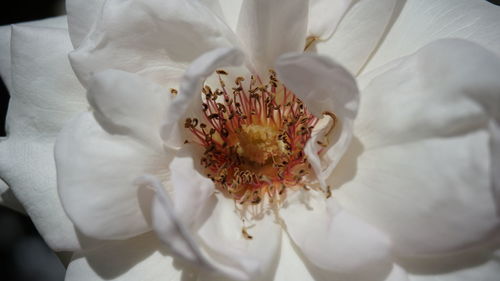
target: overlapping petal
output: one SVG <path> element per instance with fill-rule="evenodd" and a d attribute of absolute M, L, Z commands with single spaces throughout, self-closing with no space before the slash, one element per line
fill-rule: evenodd
<path fill-rule="evenodd" d="M 93 26 L 97 21 L 101 13 L 105 0 L 66 0 L 66 6 L 68 25 L 68 29 L 71 40 L 74 47 L 77 48 L 91 30 Z"/>
<path fill-rule="evenodd" d="M 250 68 L 260 74 L 267 74 L 268 68 L 273 68 L 273 64 L 279 56 L 285 53 L 302 51 L 304 47 L 307 29 L 307 25 L 309 1 L 297 0 L 244 0 L 242 4 L 240 16 L 238 20 L 237 32 L 238 36 L 242 41 L 244 50 L 248 55 L 249 63 Z"/>
<path fill-rule="evenodd" d="M 205 52 L 218 47 L 226 47 L 234 44 L 233 33 L 207 6 L 197 1 L 151 0 L 132 1 L 110 0 L 104 5 L 101 16 L 95 26 L 90 33 L 80 45 L 78 49 L 71 53 L 70 58 L 76 74 L 84 86 L 88 87 L 88 81 L 93 73 L 110 68 L 122 70 L 143 75 L 161 84 L 173 77 L 179 78 L 182 74 L 184 67 Z"/>
<path fill-rule="evenodd" d="M 496 187 L 493 177 L 500 170 L 491 159 L 492 136 L 489 125 L 496 118 L 500 87 L 497 77 L 500 72 L 500 61 L 491 53 L 472 43 L 456 40 L 444 40 L 429 45 L 410 57 L 403 59 L 372 80 L 365 89 L 354 133 L 359 139 L 362 152 L 358 158 L 355 153 L 347 153 L 347 158 L 333 175 L 331 183 L 341 189 L 336 192 L 338 200 L 346 207 L 389 233 L 399 255 L 408 257 L 438 255 L 462 250 L 490 238 L 500 225 L 497 208 L 493 193 Z"/>
<path fill-rule="evenodd" d="M 66 212 L 81 232 L 89 236 L 104 239 L 122 239 L 131 237 L 150 230 L 150 225 L 147 218 L 149 214 L 147 207 L 142 206 L 139 188 L 134 183 L 135 178 L 145 173 L 159 174 L 166 178 L 168 173 L 166 169 L 168 161 L 167 155 L 128 136 L 112 135 L 103 130 L 90 113 L 83 113 L 61 131 L 55 146 L 55 153 L 59 194 Z"/>
<path fill-rule="evenodd" d="M 91 280 L 102 281 L 106 280 L 121 281 L 134 281 L 138 280 L 151 281 L 167 281 L 180 280 L 184 278 L 191 280 L 196 277 L 194 272 L 182 272 L 182 265 L 176 263 L 169 253 L 153 233 L 148 233 L 129 240 L 110 242 L 99 248 L 84 252 L 74 254 L 67 268 L 65 279 L 67 281 L 86 281 Z"/>
<path fill-rule="evenodd" d="M 462 38 L 479 44 L 500 55 L 500 37 L 498 32 L 500 25 L 498 19 L 500 15 L 500 7 L 484 1 L 452 0 L 437 1 L 429 0 L 407 0 L 400 14 L 365 70 L 370 71 L 393 60 L 409 55 L 428 44 L 436 40 L 446 38 Z"/>
<path fill-rule="evenodd" d="M 325 180 L 332 171 L 346 150 L 352 137 L 352 124 L 357 112 L 358 102 L 358 91 L 355 79 L 341 66 L 326 57 L 312 54 L 292 54 L 282 55 L 276 63 L 276 69 L 280 78 L 288 88 L 301 98 L 310 112 L 318 118 L 325 117 L 327 124 L 316 130 L 304 149 L 315 173 L 322 186 L 326 188 Z M 317 154 L 323 148 L 318 142 L 322 142 L 325 150 L 321 155 Z"/>
<path fill-rule="evenodd" d="M 43 237 L 54 250 L 72 250 L 81 246 L 73 225 L 64 213 L 57 194 L 55 167 L 53 156 L 53 143 L 58 132 L 73 115 L 87 107 L 82 88 L 72 74 L 67 57 L 67 52 L 72 48 L 63 23 L 67 20 L 63 17 L 53 19 L 13 26 L 10 45 L 11 63 L 5 76 L 11 76 L 10 89 L 11 96 L 6 123 L 8 137 L 0 143 L 0 155 L 1 177 L 10 187 L 15 195 L 22 203 Z"/>
<path fill-rule="evenodd" d="M 280 215 L 283 217 L 286 229 L 292 240 L 297 246 L 308 261 L 322 270 L 331 277 L 341 280 L 385 280 L 391 271 L 392 265 L 389 240 L 387 236 L 378 230 L 345 211 L 332 199 L 325 201 L 323 194 L 315 191 L 310 191 L 306 193 L 295 192 L 289 199 L 290 204 L 280 210 Z"/>
<path fill-rule="evenodd" d="M 165 123 L 162 128 L 162 136 L 167 146 L 173 149 L 178 149 L 183 145 L 185 138 L 182 123 L 185 119 L 187 114 L 194 114 L 202 109 L 202 98 L 201 91 L 204 82 L 217 68 L 235 66 L 241 65 L 243 61 L 243 54 L 238 49 L 230 48 L 218 48 L 202 55 L 193 62 L 186 71 L 180 84 L 179 96 L 174 100 L 167 110 Z"/>
<path fill-rule="evenodd" d="M 393 21 L 397 18 L 402 7 L 405 1 L 393 0 L 359 0 L 354 2 L 340 22 L 330 20 L 325 22 L 320 22 L 318 26 L 325 26 L 325 30 L 330 32 L 334 31 L 333 35 L 326 37 L 322 34 L 307 34 L 310 36 L 320 36 L 315 46 L 318 53 L 330 55 L 347 69 L 355 75 L 359 73 L 368 62 L 379 47 L 380 43 L 383 41 L 387 31 L 391 28 Z M 332 13 L 324 15 L 327 17 L 319 17 L 315 14 L 310 14 L 310 22 L 321 19 L 330 19 Z M 318 1 L 330 5 L 340 1 Z"/>

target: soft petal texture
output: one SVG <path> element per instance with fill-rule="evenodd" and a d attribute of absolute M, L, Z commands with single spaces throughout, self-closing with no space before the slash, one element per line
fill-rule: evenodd
<path fill-rule="evenodd" d="M 273 64 L 278 57 L 283 54 L 289 52 L 298 52 L 304 49 L 307 27 L 308 11 L 309 1 L 299 0 L 244 0 L 242 6 L 237 28 L 237 33 L 241 40 L 246 54 L 249 54 L 250 67 L 255 69 L 258 73 L 266 76 L 268 68 L 273 68 Z"/>
<path fill-rule="evenodd" d="M 283 218 L 288 233 L 293 241 L 308 260 L 316 267 L 322 269 L 325 273 L 340 280 L 385 280 L 391 269 L 392 265 L 389 240 L 387 236 L 378 230 L 343 210 L 333 199 L 325 200 L 322 193 L 311 190 L 307 192 L 296 192 L 290 196 L 288 205 L 280 210 L 280 214 Z"/>
<path fill-rule="evenodd" d="M 101 13 L 102 8 L 106 0 L 66 0 L 66 7 L 68 23 L 68 29 L 71 40 L 74 47 L 77 48 L 87 35 L 97 20 Z"/>
<path fill-rule="evenodd" d="M 247 277 L 246 279 L 253 280 L 260 278 L 264 280 L 271 280 L 275 272 L 279 257 L 282 232 L 280 225 L 275 221 L 274 214 L 269 210 L 263 214 L 263 217 L 252 219 L 248 212 L 244 223 L 235 207 L 235 202 L 221 195 L 217 197 L 214 208 L 205 222 L 200 228 L 198 232 L 199 238 L 202 242 L 206 251 L 211 257 L 214 260 L 229 267 L 242 271 Z M 248 239 L 244 238 L 242 231 L 244 225 L 252 239 Z M 218 279 L 207 279 L 205 280 L 216 280 Z"/>
<path fill-rule="evenodd" d="M 500 166 L 495 156 L 500 148 L 499 124 L 500 120 L 500 82 L 497 78 L 500 74 L 500 59 L 492 53 L 468 41 L 447 39 L 430 44 L 411 57 L 390 63 L 380 71 L 374 70 L 375 75 L 368 73 L 360 78 L 361 83 L 367 85 L 363 98 L 365 106 L 361 107 L 355 129 L 358 135 L 363 136 L 363 145 L 368 148 L 398 144 L 433 137 L 448 137 L 482 128 L 490 130 L 491 161 L 493 186 L 496 191 L 497 201 L 500 205 L 500 181 L 498 177 Z M 403 103 L 406 110 L 400 110 Z"/>
<path fill-rule="evenodd" d="M 245 239 L 241 233 L 243 225 L 241 219 L 234 210 L 234 202 L 222 196 L 215 198 L 213 182 L 196 171 L 193 158 L 184 152 L 184 156 L 175 158 L 170 165 L 172 175 L 169 182 L 171 190 L 167 193 L 162 187 L 157 188 L 157 194 L 153 214 L 153 218 L 155 229 L 164 243 L 177 255 L 205 269 L 204 273 L 200 275 L 201 280 L 220 280 L 220 274 L 239 280 L 252 280 L 257 276 L 271 276 L 276 265 L 281 236 L 279 226 L 268 216 L 254 225 L 248 230 L 254 238 L 250 241 Z M 222 240 L 225 246 L 220 248 Z"/>
<path fill-rule="evenodd" d="M 342 19 L 332 36 L 326 41 L 318 41 L 315 46 L 318 53 L 323 54 L 329 54 L 342 65 L 354 74 L 358 74 L 363 67 L 370 59 L 372 54 L 376 50 L 383 39 L 386 32 L 391 26 L 392 22 L 397 16 L 405 1 L 391 0 L 361 0 L 355 2 Z"/>
<path fill-rule="evenodd" d="M 329 136 L 329 145 L 321 156 L 317 154 L 321 147 L 316 141 L 322 140 L 332 125 L 325 126 L 310 139 L 306 145 L 305 152 L 321 185 L 326 188 L 325 181 L 346 150 L 352 137 L 352 128 L 353 120 L 356 116 L 359 99 L 359 95 L 355 79 L 341 66 L 326 57 L 313 54 L 292 53 L 281 56 L 276 63 L 276 69 L 279 77 L 284 84 L 302 100 L 310 112 L 320 119 L 324 112 L 330 112 L 336 115 L 335 125 L 333 135 Z"/>
<path fill-rule="evenodd" d="M 10 52 L 11 34 L 11 26 L 1 26 L 0 29 L 0 76 L 2 80 L 6 86 L 9 91 L 12 91 L 11 80 L 11 56 Z"/>
<path fill-rule="evenodd" d="M 219 3 L 220 1 L 220 5 L 226 24 L 228 24 L 231 29 L 235 31 L 237 27 L 237 24 L 242 4 L 243 0 L 218 0 Z M 206 0 L 209 1 L 214 1 L 212 0 Z"/>
<path fill-rule="evenodd" d="M 87 95 L 88 99 L 94 110 L 94 116 L 104 129 L 111 134 L 126 135 L 131 135 L 135 138 L 142 141 L 158 150 L 162 149 L 162 143 L 159 130 L 163 122 L 167 106 L 170 104 L 172 95 L 167 88 L 148 81 L 142 78 L 138 75 L 118 70 L 106 70 L 95 75 L 91 81 Z"/>
<path fill-rule="evenodd" d="M 75 253 L 66 271 L 65 281 L 107 281 L 111 280 L 116 281 L 159 281 L 192 280 L 189 272 L 182 272 L 180 266 L 172 259 L 153 233 L 149 233 L 132 239 L 121 241 L 111 242 L 102 247 L 90 251 Z"/>
<path fill-rule="evenodd" d="M 183 122 L 187 116 L 185 114 L 194 114 L 201 111 L 202 107 L 202 96 L 201 91 L 203 84 L 207 77 L 211 75 L 216 69 L 224 67 L 241 65 L 243 61 L 243 54 L 238 49 L 230 48 L 218 48 L 202 55 L 195 60 L 189 67 L 184 74 L 180 86 L 179 94 L 173 101 L 167 110 L 165 123 L 162 128 L 162 136 L 167 146 L 173 149 L 179 149 L 183 144 L 185 140 Z"/>
<path fill-rule="evenodd" d="M 398 255 L 410 257 L 415 256 L 439 255 L 462 250 L 489 238 L 500 225 L 500 220 L 496 212 L 497 206 L 492 193 L 494 188 L 492 176 L 499 172 L 499 167 L 492 165 L 490 123 L 498 112 L 500 85 L 498 78 L 500 71 L 499 58 L 476 45 L 462 40 L 442 40 L 429 45 L 417 53 L 394 64 L 371 81 L 363 92 L 355 133 L 360 142 L 358 149 L 353 149 L 332 176 L 332 185 L 341 189 L 334 193 L 345 208 L 354 212 L 389 233 Z"/>
<path fill-rule="evenodd" d="M 354 1 L 352 0 L 310 0 L 309 3 L 308 30 L 307 34 L 310 36 L 318 37 L 323 40 L 329 39 L 332 35 L 345 14 Z"/>
<path fill-rule="evenodd" d="M 149 213 L 141 204 L 142 200 L 138 186 L 134 184 L 134 180 L 139 176 L 145 173 L 156 174 L 166 177 L 167 157 L 164 153 L 144 144 L 129 136 L 109 134 L 101 128 L 91 113 L 84 113 L 77 117 L 60 132 L 55 147 L 55 156 L 57 167 L 57 175 L 59 194 L 64 207 L 68 215 L 82 233 L 91 237 L 106 239 L 125 239 L 145 232 L 151 229 L 148 220 Z"/>
<path fill-rule="evenodd" d="M 408 55 L 435 40 L 445 38 L 460 38 L 472 41 L 486 47 L 498 55 L 500 54 L 500 16 L 500 7 L 484 1 L 454 0 L 444 0 L 440 1 L 428 0 L 407 0 L 401 13 L 384 40 L 379 49 L 366 68 L 369 72 L 377 67 L 402 56 Z"/>
<path fill-rule="evenodd" d="M 476 266 L 464 268 L 454 271 L 445 273 L 424 275 L 412 274 L 409 279 L 411 281 L 460 281 L 469 280 L 492 281 L 497 281 L 500 274 L 500 252 L 497 255 L 493 257 L 488 261 L 482 264 Z"/>
<path fill-rule="evenodd" d="M 387 232 L 391 237 L 397 254 L 405 257 L 436 255 L 462 250 L 489 238 L 500 225 L 492 195 L 489 164 L 488 135 L 486 131 L 480 130 L 465 135 L 445 138 L 436 138 L 364 151 L 357 160 L 355 177 L 335 191 L 336 197 L 345 208 L 356 213 L 363 218 Z M 337 188 L 335 177 L 341 178 L 350 173 L 347 158 L 332 175 L 332 185 Z"/>
<path fill-rule="evenodd" d="M 136 1 L 108 0 L 104 6 L 101 18 L 90 33 L 81 44 L 79 48 L 69 55 L 76 74 L 84 86 L 88 86 L 88 81 L 92 73 L 110 68 L 123 70 L 143 75 L 161 84 L 172 77 L 177 78 L 181 76 L 185 66 L 203 53 L 218 47 L 225 47 L 233 45 L 232 32 L 208 7 L 198 1 L 190 0 L 183 1 L 169 0 L 146 0 Z"/>
<path fill-rule="evenodd" d="M 87 108 L 82 88 L 72 73 L 67 57 L 67 52 L 72 48 L 65 28 L 54 28 L 65 22 L 65 18 L 55 18 L 47 20 L 12 26 L 11 70 L 12 75 L 9 106 L 6 123 L 8 137 L 0 143 L 0 176 L 10 187 L 18 199 L 25 207 L 28 214 L 47 243 L 55 250 L 74 250 L 81 246 L 73 225 L 64 212 L 57 194 L 55 165 L 53 158 L 53 145 L 56 135 L 62 126 L 76 113 Z"/>

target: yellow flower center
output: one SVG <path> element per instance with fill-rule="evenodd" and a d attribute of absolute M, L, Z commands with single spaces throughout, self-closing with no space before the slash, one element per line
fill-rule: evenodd
<path fill-rule="evenodd" d="M 269 201 L 280 204 L 288 189 L 303 187 L 303 179 L 311 170 L 303 149 L 318 119 L 308 112 L 303 103 L 278 80 L 274 71 L 270 71 L 269 82 L 264 85 L 259 78 L 251 76 L 248 83 L 244 83 L 245 79 L 241 77 L 235 78 L 234 87 L 228 88 L 223 78 L 229 74 L 223 70 L 217 70 L 220 88 L 213 90 L 208 86 L 203 87 L 202 122 L 195 118 L 186 118 L 185 128 L 189 130 L 193 137 L 190 141 L 200 145 L 205 149 L 200 161 L 209 179 L 213 180 L 218 190 L 241 204 L 257 205 L 267 197 Z"/>

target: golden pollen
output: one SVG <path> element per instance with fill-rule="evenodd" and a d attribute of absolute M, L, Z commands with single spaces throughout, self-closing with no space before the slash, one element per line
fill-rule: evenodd
<path fill-rule="evenodd" d="M 310 114 L 302 102 L 278 80 L 275 72 L 270 70 L 269 82 L 264 84 L 259 77 L 250 76 L 246 83 L 243 77 L 236 77 L 232 87 L 228 87 L 229 83 L 222 78 L 230 75 L 224 70 L 217 70 L 220 87 L 214 90 L 206 84 L 202 90 L 202 118 L 186 118 L 185 127 L 194 138 L 186 143 L 196 143 L 205 149 L 200 161 L 208 177 L 214 181 L 216 188 L 226 196 L 232 198 L 239 203 L 254 205 L 261 203 L 266 198 L 273 203 L 278 204 L 286 194 L 287 190 L 304 188 L 304 176 L 310 173 L 310 167 L 303 149 L 318 119 Z"/>
<path fill-rule="evenodd" d="M 284 144 L 278 137 L 279 131 L 272 127 L 252 124 L 250 125 L 243 125 L 241 129 L 236 133 L 239 140 L 239 145 L 237 153 L 242 157 L 258 164 L 262 165 L 271 160 L 272 157 L 280 155 L 286 152 L 284 148 Z"/>

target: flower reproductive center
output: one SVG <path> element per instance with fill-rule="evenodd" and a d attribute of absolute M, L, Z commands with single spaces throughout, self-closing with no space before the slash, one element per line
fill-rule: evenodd
<path fill-rule="evenodd" d="M 259 77 L 252 76 L 248 79 L 237 77 L 232 88 L 226 85 L 228 74 L 226 70 L 216 70 L 220 88 L 212 89 L 206 84 L 202 90 L 202 121 L 195 118 L 186 118 L 184 126 L 192 134 L 192 139 L 185 142 L 193 142 L 204 147 L 204 152 L 200 160 L 206 174 L 215 184 L 216 188 L 226 196 L 245 206 L 259 204 L 266 198 L 272 205 L 279 205 L 284 199 L 288 189 L 307 188 L 304 182 L 306 176 L 311 173 L 311 167 L 303 150 L 312 133 L 313 128 L 319 120 L 309 112 L 302 101 L 298 98 L 278 80 L 275 72 L 270 69 L 269 82 L 264 84 Z"/>

